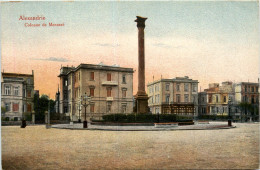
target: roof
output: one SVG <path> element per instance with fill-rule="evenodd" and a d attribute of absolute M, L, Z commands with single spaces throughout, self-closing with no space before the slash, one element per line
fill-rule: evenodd
<path fill-rule="evenodd" d="M 186 76 L 184 77 L 178 77 L 171 79 L 164 79 L 156 80 L 152 82 L 148 83 L 147 87 L 148 85 L 152 85 L 160 82 L 173 82 L 188 83 L 199 83 L 198 80 L 193 80 L 188 78 L 190 77 Z"/>
<path fill-rule="evenodd" d="M 94 65 L 96 64 L 81 64 L 75 68 L 72 67 L 68 68 L 71 69 L 66 73 L 61 73 L 58 77 L 70 74 L 71 72 L 75 72 L 80 69 L 84 69 L 99 70 L 112 71 L 121 72 L 125 72 L 134 73 L 133 68 L 130 68 L 120 67 L 117 65 L 109 66 L 102 64 Z"/>
<path fill-rule="evenodd" d="M 3 79 L 5 77 L 32 77 L 35 75 L 31 74 L 26 74 L 14 73 L 10 73 L 2 72 Z"/>

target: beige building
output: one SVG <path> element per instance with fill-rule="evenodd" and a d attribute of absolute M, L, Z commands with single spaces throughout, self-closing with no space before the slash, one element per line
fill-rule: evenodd
<path fill-rule="evenodd" d="M 85 108 L 81 104 L 81 96 L 84 96 L 85 92 L 89 96 L 91 96 L 91 100 L 90 105 L 86 109 L 87 117 L 88 121 L 91 118 L 100 119 L 103 115 L 107 114 L 120 113 L 133 113 L 133 68 L 124 68 L 117 66 L 108 66 L 101 64 L 97 65 L 87 64 L 81 64 L 77 67 L 62 67 L 60 71 L 60 82 L 61 86 L 60 95 L 60 113 L 70 116 L 70 120 L 77 121 L 79 117 L 84 121 Z"/>
<path fill-rule="evenodd" d="M 222 84 L 220 87 L 219 83 L 213 83 L 209 84 L 209 88 L 204 90 L 204 92 L 200 92 L 199 95 L 199 114 L 202 115 L 226 115 L 224 116 L 228 115 L 228 101 L 233 102 L 234 102 L 234 96 L 233 87 L 233 83 L 231 82 L 222 82 Z"/>
<path fill-rule="evenodd" d="M 34 86 L 34 73 L 32 70 L 32 75 L 28 74 L 6 73 L 2 73 L 1 94 L 1 105 L 4 109 L 5 107 L 5 112 L 2 112 L 2 118 L 6 120 L 21 120 L 23 115 L 25 114 L 29 115 L 32 114 L 33 108 Z"/>
<path fill-rule="evenodd" d="M 150 110 L 153 114 L 160 113 L 171 113 L 181 115 L 189 116 L 194 117 L 192 116 L 197 116 L 198 110 L 198 80 L 193 80 L 191 79 L 187 76 L 183 77 L 177 77 L 173 79 L 163 79 L 152 82 L 147 84 L 148 94 L 149 98 L 148 103 Z"/>

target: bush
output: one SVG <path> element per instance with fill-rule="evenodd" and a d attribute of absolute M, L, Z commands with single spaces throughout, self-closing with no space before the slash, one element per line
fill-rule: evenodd
<path fill-rule="evenodd" d="M 201 119 L 212 120 L 227 120 L 228 118 L 229 117 L 225 115 L 221 116 L 223 115 L 201 115 L 197 118 Z"/>
<path fill-rule="evenodd" d="M 5 121 L 9 121 L 9 117 L 5 117 L 4 121 L 5 119 Z"/>
<path fill-rule="evenodd" d="M 112 122 L 131 123 L 156 123 L 158 120 L 158 115 L 156 114 L 127 114 L 129 115 L 123 114 L 109 114 L 111 115 L 106 115 L 102 116 L 104 122 Z M 193 120 L 189 118 L 184 116 L 178 116 L 175 114 L 160 114 L 159 116 L 160 122 L 186 122 L 191 121 Z"/>

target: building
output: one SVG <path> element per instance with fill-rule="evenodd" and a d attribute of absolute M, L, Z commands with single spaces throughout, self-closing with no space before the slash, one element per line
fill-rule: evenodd
<path fill-rule="evenodd" d="M 248 104 L 248 108 L 246 107 L 241 108 L 236 115 L 236 118 L 238 118 L 245 121 L 251 120 L 255 121 L 259 120 L 259 114 L 258 116 L 259 108 L 259 85 L 258 83 L 248 82 L 243 82 L 235 84 L 234 88 L 235 90 L 235 105 L 238 105 L 242 103 L 246 103 Z"/>
<path fill-rule="evenodd" d="M 33 110 L 34 85 L 34 73 L 32 70 L 32 75 L 28 74 L 8 73 L 2 73 L 1 95 L 1 106 L 4 108 L 5 112 L 2 112 L 2 118 L 5 120 L 21 120 L 23 116 L 27 115 L 31 115 Z"/>
<path fill-rule="evenodd" d="M 199 92 L 199 115 L 223 115 L 228 116 L 230 111 L 230 116 L 235 120 L 247 121 L 252 120 L 259 120 L 259 114 L 258 116 L 259 108 L 259 94 L 258 90 L 259 84 L 257 83 L 246 82 L 242 82 L 234 84 L 231 82 L 223 82 L 221 87 L 218 83 L 209 84 L 209 88 L 204 90 L 204 92 Z M 244 105 L 241 108 L 241 104 Z"/>
<path fill-rule="evenodd" d="M 198 80 L 193 80 L 191 79 L 187 76 L 183 77 L 177 77 L 173 79 L 161 79 L 147 84 L 148 94 L 149 99 L 148 101 L 148 105 L 150 109 L 150 110 L 153 114 L 162 113 L 171 113 L 180 115 L 191 116 L 189 117 L 197 116 L 198 110 Z"/>
<path fill-rule="evenodd" d="M 200 92 L 199 95 L 199 114 L 202 115 L 228 115 L 228 101 L 233 102 L 234 100 L 233 82 L 222 82 L 222 86 L 219 86 L 219 83 L 213 83 L 209 84 L 209 88 L 204 90 L 204 92 Z"/>
<path fill-rule="evenodd" d="M 81 96 L 84 96 L 85 92 L 89 96 L 91 96 L 91 100 L 90 105 L 86 109 L 87 117 L 88 119 L 92 118 L 99 119 L 105 114 L 128 113 L 133 113 L 133 69 L 120 67 L 116 65 L 112 66 L 107 66 L 101 63 L 97 65 L 89 64 L 81 64 L 76 67 L 62 67 L 60 70 L 60 75 L 57 77 L 60 77 L 60 113 L 70 117 L 70 120 L 77 121 L 79 117 L 84 120 L 85 108 L 81 104 Z"/>

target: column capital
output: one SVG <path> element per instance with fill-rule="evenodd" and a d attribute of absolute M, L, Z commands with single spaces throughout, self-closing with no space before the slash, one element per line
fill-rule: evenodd
<path fill-rule="evenodd" d="M 145 28 L 145 21 L 147 18 L 139 16 L 135 16 L 138 18 L 134 21 L 137 22 L 137 27 Z"/>

